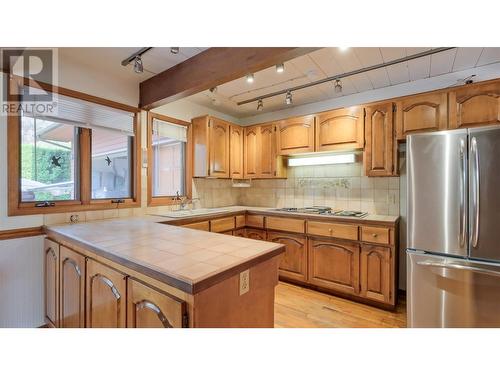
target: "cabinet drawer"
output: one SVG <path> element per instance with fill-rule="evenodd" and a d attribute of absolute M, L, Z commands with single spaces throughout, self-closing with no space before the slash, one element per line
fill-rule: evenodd
<path fill-rule="evenodd" d="M 256 215 L 248 214 L 250 215 L 246 215 L 246 226 L 257 228 L 264 228 L 264 216 L 260 215 Z"/>
<path fill-rule="evenodd" d="M 330 223 L 326 222 L 308 221 L 307 224 L 307 233 L 314 235 L 332 237 L 351 240 L 358 240 L 358 226 L 346 224 Z"/>
<path fill-rule="evenodd" d="M 266 217 L 266 228 L 269 229 L 299 233 L 305 233 L 305 220 L 299 219 L 284 218 L 276 217 Z"/>
<path fill-rule="evenodd" d="M 246 222 L 245 217 L 245 215 L 239 215 L 235 217 L 235 226 L 236 228 L 240 228 L 244 227 Z"/>
<path fill-rule="evenodd" d="M 383 244 L 391 244 L 390 237 L 390 228 L 373 227 L 363 226 L 361 230 L 361 240 L 365 242 L 369 242 Z"/>
<path fill-rule="evenodd" d="M 232 217 L 228 217 L 224 218 L 216 219 L 210 221 L 211 225 L 211 232 L 224 232 L 232 230 L 235 228 L 235 218 L 233 215 Z"/>
<path fill-rule="evenodd" d="M 209 231 L 209 221 L 201 221 L 203 222 L 198 222 L 186 224 L 182 225 L 183 227 L 193 229 L 207 231 Z"/>

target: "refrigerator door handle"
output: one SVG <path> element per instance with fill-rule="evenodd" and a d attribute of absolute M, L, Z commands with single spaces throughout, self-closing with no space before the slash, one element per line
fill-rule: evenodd
<path fill-rule="evenodd" d="M 467 181 L 467 166 L 466 149 L 465 140 L 461 138 L 460 143 L 460 151 L 459 149 L 460 157 L 460 195 L 460 229 L 459 233 L 460 239 L 460 246 L 463 247 L 466 241 L 466 211 L 465 207 L 467 199 L 467 189 L 466 185 Z"/>
<path fill-rule="evenodd" d="M 480 273 L 492 276 L 500 277 L 500 272 L 483 268 L 454 263 L 445 263 L 429 261 L 422 261 L 417 263 L 418 265 L 423 266 L 443 268 L 470 271 Z"/>
<path fill-rule="evenodd" d="M 472 203 L 473 217 L 472 236 L 471 241 L 472 243 L 472 247 L 477 247 L 479 234 L 479 194 L 479 154 L 476 137 L 472 137 L 471 142 L 472 171 L 472 179 L 473 183 L 472 190 Z"/>

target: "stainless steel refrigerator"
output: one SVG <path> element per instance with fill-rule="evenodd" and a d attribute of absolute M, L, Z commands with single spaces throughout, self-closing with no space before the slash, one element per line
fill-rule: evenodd
<path fill-rule="evenodd" d="M 407 327 L 500 327 L 500 126 L 486 126 L 476 128 L 412 135 L 407 138 L 407 297 Z"/>

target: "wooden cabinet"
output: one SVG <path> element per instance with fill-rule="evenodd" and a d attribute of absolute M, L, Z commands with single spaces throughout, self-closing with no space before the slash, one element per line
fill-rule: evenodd
<path fill-rule="evenodd" d="M 380 244 L 384 244 L 388 245 L 393 243 L 391 236 L 391 232 L 389 228 L 385 227 L 362 226 L 361 231 L 361 241 L 366 242 L 370 242 Z"/>
<path fill-rule="evenodd" d="M 272 123 L 265 125 L 261 125 L 245 128 L 245 137 L 244 152 L 245 158 L 244 167 L 245 169 L 244 178 L 282 178 L 286 177 L 286 169 L 283 163 L 283 159 L 276 154 L 276 140 L 275 127 Z"/>
<path fill-rule="evenodd" d="M 266 239 L 266 232 L 265 230 L 250 228 L 246 228 L 246 237 L 252 239 L 265 241 Z"/>
<path fill-rule="evenodd" d="M 262 215 L 248 214 L 246 216 L 246 226 L 257 228 L 264 228 L 264 216 Z"/>
<path fill-rule="evenodd" d="M 279 266 L 279 274 L 286 278 L 305 282 L 307 279 L 307 259 L 306 236 L 296 235 L 287 233 L 273 232 L 267 232 L 267 241 L 280 243 L 286 246 L 285 252 L 281 259 Z"/>
<path fill-rule="evenodd" d="M 393 102 L 366 107 L 365 130 L 365 139 L 364 162 L 366 176 L 391 176 L 396 174 L 396 150 L 393 114 Z"/>
<path fill-rule="evenodd" d="M 270 216 L 266 218 L 266 227 L 267 229 L 283 231 L 299 233 L 305 233 L 305 220 L 302 219 L 288 218 Z"/>
<path fill-rule="evenodd" d="M 86 326 L 89 328 L 122 328 L 126 326 L 126 275 L 93 260 L 89 259 L 87 263 L 86 290 L 87 288 L 86 315 Z"/>
<path fill-rule="evenodd" d="M 182 225 L 183 227 L 193 229 L 206 231 L 210 231 L 210 225 L 209 221 L 202 221 L 200 222 L 196 222 Z"/>
<path fill-rule="evenodd" d="M 359 291 L 359 261 L 360 251 L 358 243 L 342 242 L 336 240 L 311 238 L 309 241 L 309 268 L 308 279 L 311 284 L 322 287 L 350 294 L 357 294 Z"/>
<path fill-rule="evenodd" d="M 59 287 L 60 259 L 60 249 L 58 244 L 48 239 L 44 239 L 44 268 L 45 288 L 44 292 L 45 296 L 45 320 L 48 325 L 52 327 L 59 327 Z"/>
<path fill-rule="evenodd" d="M 349 149 L 361 149 L 364 145 L 364 111 L 363 107 L 351 107 L 322 113 L 316 116 L 316 151 L 333 151 Z"/>
<path fill-rule="evenodd" d="M 259 178 L 273 178 L 276 174 L 276 147 L 275 138 L 274 125 L 265 125 L 259 127 L 260 147 L 259 155 L 260 159 Z"/>
<path fill-rule="evenodd" d="M 167 293 L 148 286 L 130 277 L 127 282 L 128 283 L 127 310 L 128 310 L 127 327 L 132 328 L 181 328 L 187 326 L 185 319 L 187 317 L 186 312 L 186 303 L 179 299 Z"/>
<path fill-rule="evenodd" d="M 244 130 L 242 127 L 235 125 L 231 125 L 230 128 L 230 177 L 236 179 L 240 179 L 244 178 Z"/>
<path fill-rule="evenodd" d="M 84 256 L 73 251 L 61 245 L 60 250 L 60 328 L 85 328 L 85 279 L 86 261 Z"/>
<path fill-rule="evenodd" d="M 397 108 L 396 113 L 397 139 L 401 140 L 405 140 L 407 135 L 416 132 L 423 132 L 443 130 L 447 128 L 448 122 L 448 105 L 446 92 L 439 92 L 412 96 L 400 99 L 396 103 Z"/>
<path fill-rule="evenodd" d="M 259 126 L 244 128 L 244 178 L 258 178 L 260 173 L 259 168 L 260 161 L 259 150 Z"/>
<path fill-rule="evenodd" d="M 314 152 L 314 115 L 306 116 L 292 118 L 280 121 L 276 123 L 277 151 L 278 155 L 289 155 L 299 153 Z"/>
<path fill-rule="evenodd" d="M 227 217 L 218 219 L 214 219 L 210 221 L 210 224 L 211 232 L 221 232 L 232 231 L 235 227 L 235 218 L 236 217 L 232 216 L 231 217 Z"/>
<path fill-rule="evenodd" d="M 449 127 L 453 129 L 471 127 L 492 124 L 496 124 L 500 123 L 500 81 L 495 81 L 482 84 L 468 85 L 450 91 L 449 96 Z"/>
<path fill-rule="evenodd" d="M 246 215 L 237 215 L 235 218 L 235 228 L 241 228 L 245 227 L 246 223 Z"/>
<path fill-rule="evenodd" d="M 358 226 L 356 225 L 325 222 L 313 221 L 308 220 L 307 225 L 307 233 L 312 235 L 321 236 L 332 237 L 357 241 L 358 239 Z"/>
<path fill-rule="evenodd" d="M 361 289 L 360 293 L 363 297 L 384 303 L 393 303 L 393 298 L 394 294 L 392 277 L 394 272 L 391 268 L 391 248 L 363 244 L 361 250 Z"/>
<path fill-rule="evenodd" d="M 244 228 L 240 228 L 242 229 L 238 229 L 233 231 L 233 235 L 236 236 L 245 238 L 246 236 L 246 229 Z"/>

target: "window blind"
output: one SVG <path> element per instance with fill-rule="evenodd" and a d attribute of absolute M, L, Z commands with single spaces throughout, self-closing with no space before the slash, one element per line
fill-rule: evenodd
<path fill-rule="evenodd" d="M 172 139 L 179 140 L 177 141 L 187 142 L 187 127 L 179 125 L 164 121 L 154 118 L 153 121 L 153 134 L 162 137 L 166 137 Z"/>

